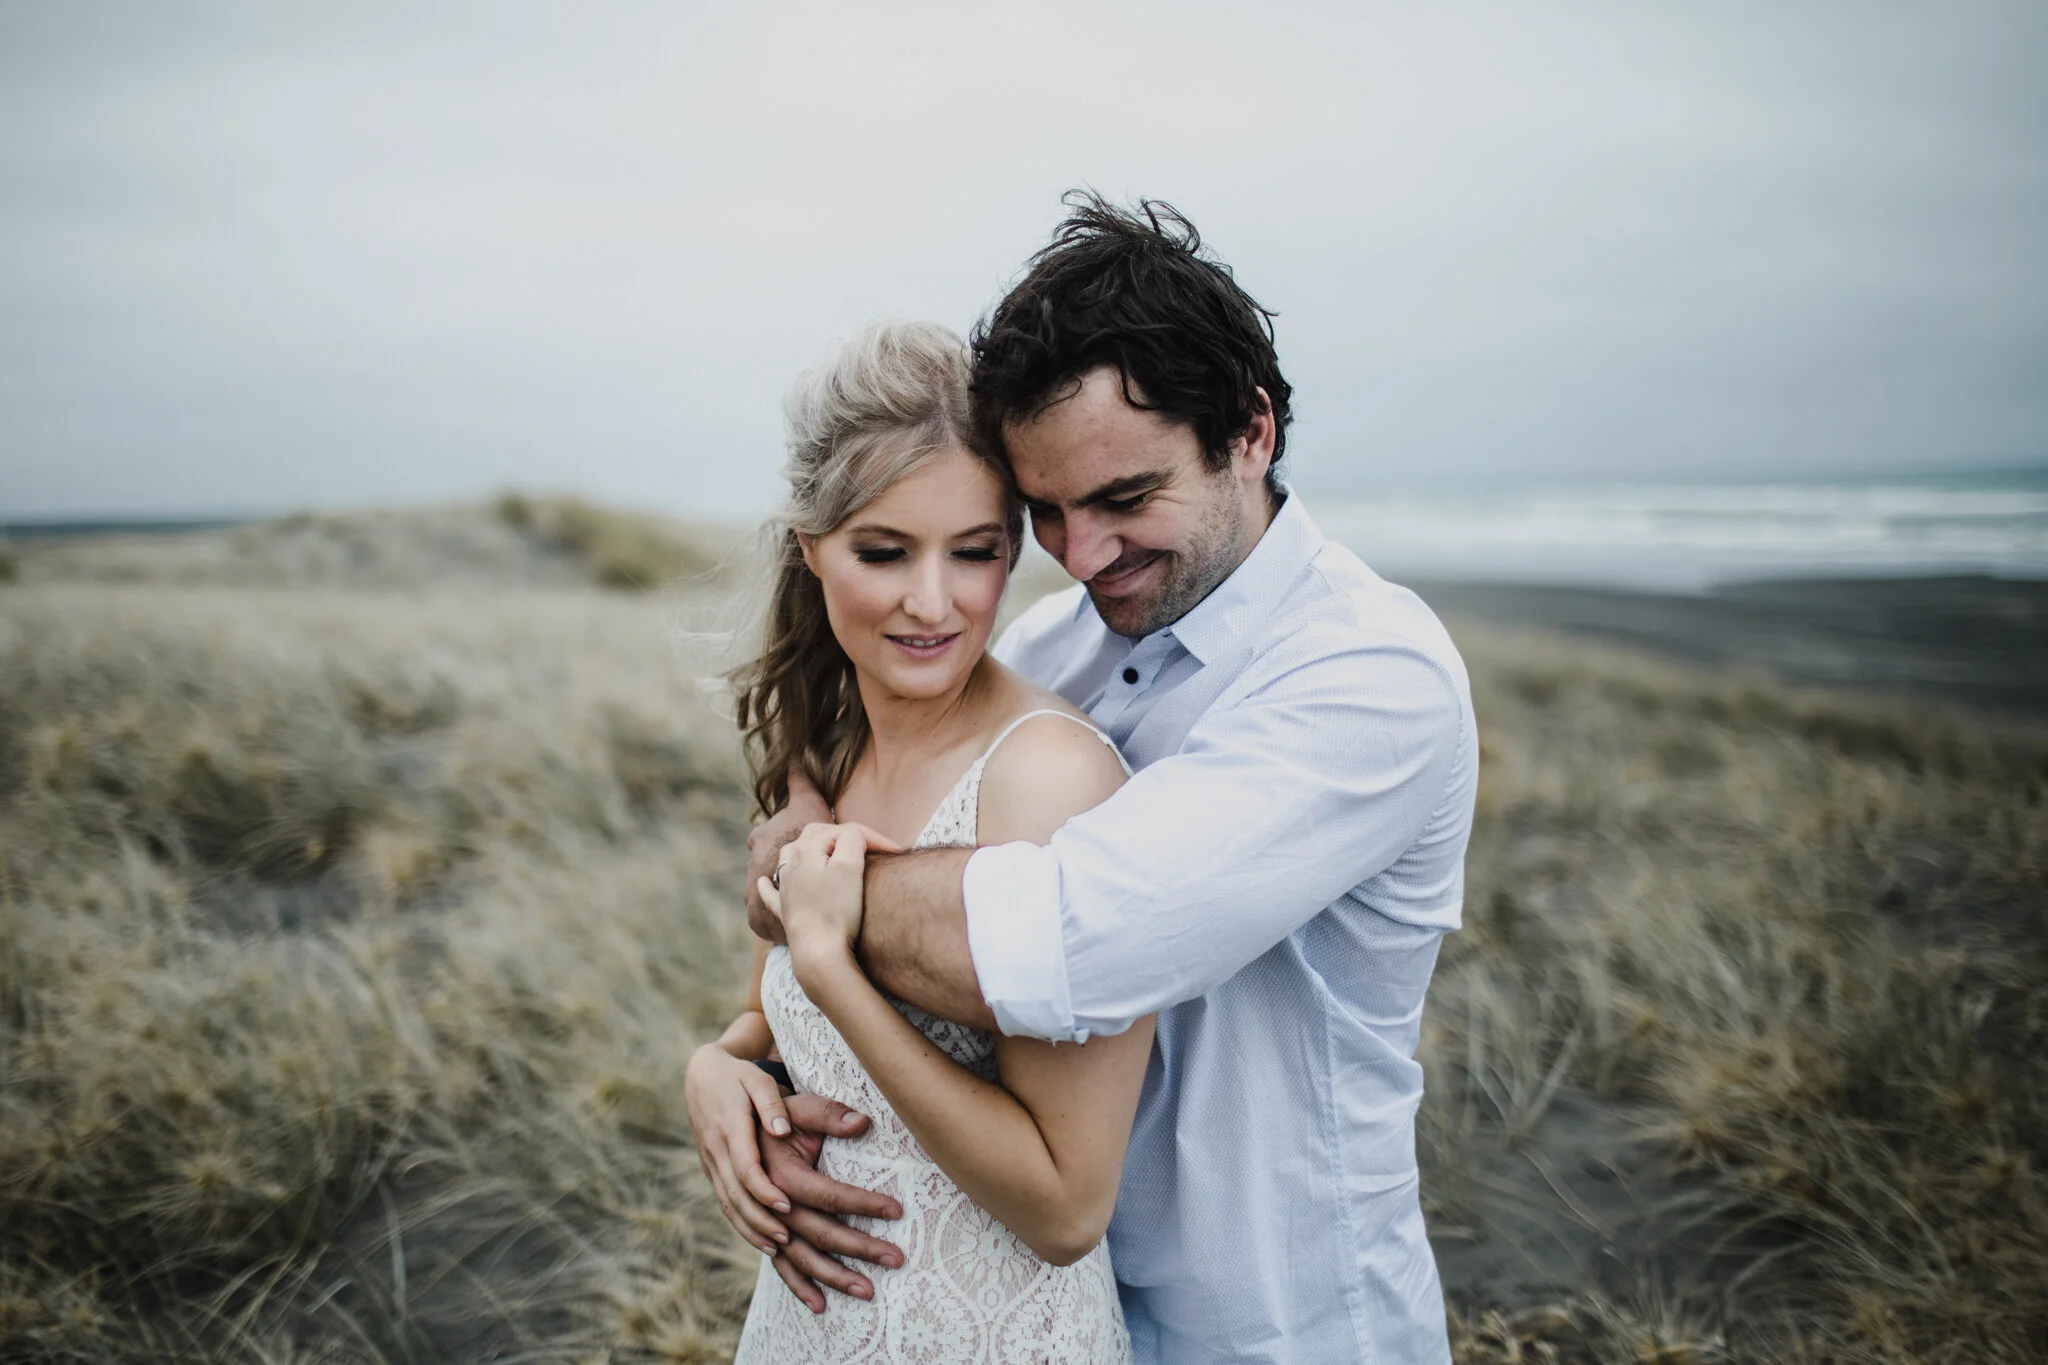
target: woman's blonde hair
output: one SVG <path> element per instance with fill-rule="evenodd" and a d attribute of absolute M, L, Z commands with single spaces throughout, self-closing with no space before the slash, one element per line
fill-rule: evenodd
<path fill-rule="evenodd" d="M 730 673 L 758 810 L 770 815 L 787 803 L 789 772 L 802 771 L 829 802 L 837 802 L 867 741 L 868 729 L 851 662 L 832 632 L 820 583 L 804 561 L 799 536 L 826 535 L 940 452 L 969 445 L 968 351 L 961 337 L 937 324 L 894 322 L 871 326 L 845 345 L 829 364 L 801 376 L 786 401 L 789 501 L 766 529 L 772 563 L 757 657 Z M 1003 465 L 982 455 L 1003 486 L 1011 563 L 1021 550 L 1022 511 Z"/>

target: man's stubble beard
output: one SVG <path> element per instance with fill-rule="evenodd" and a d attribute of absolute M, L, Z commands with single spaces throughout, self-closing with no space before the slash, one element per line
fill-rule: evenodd
<path fill-rule="evenodd" d="M 1244 557 L 1245 512 L 1241 499 L 1236 496 L 1235 479 L 1225 471 L 1218 477 L 1229 480 L 1231 495 L 1209 505 L 1196 538 L 1185 552 L 1168 552 L 1164 557 L 1166 572 L 1157 590 L 1140 600 L 1124 599 L 1107 601 L 1090 594 L 1099 615 L 1114 633 L 1136 641 L 1170 626 L 1188 613 L 1229 576 Z"/>

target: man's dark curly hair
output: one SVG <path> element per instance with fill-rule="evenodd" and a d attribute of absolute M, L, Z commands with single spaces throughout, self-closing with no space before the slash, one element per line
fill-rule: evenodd
<path fill-rule="evenodd" d="M 973 331 L 971 391 L 974 438 L 986 453 L 1004 457 L 1003 424 L 1029 420 L 1072 391 L 1082 375 L 1103 364 L 1118 368 L 1127 402 L 1191 425 L 1213 470 L 1228 464 L 1230 446 L 1262 409 L 1256 390 L 1264 389 L 1276 424 L 1274 467 L 1284 453 L 1292 389 L 1279 370 L 1270 312 L 1236 283 L 1229 267 L 1205 251 L 1197 228 L 1172 205 L 1147 199 L 1126 210 L 1089 191 L 1069 191 L 1061 201 L 1071 210 L 1048 245 L 1031 258 L 1026 275 Z M 1277 475 L 1269 472 L 1268 485 L 1277 491 Z"/>

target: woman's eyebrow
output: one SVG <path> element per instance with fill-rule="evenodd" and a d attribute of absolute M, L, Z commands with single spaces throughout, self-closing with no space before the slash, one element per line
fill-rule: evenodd
<path fill-rule="evenodd" d="M 914 534 L 881 524 L 863 523 L 849 528 L 849 534 L 877 536 L 902 540 L 913 540 L 917 538 Z M 950 534 L 949 539 L 957 539 L 981 534 L 1002 532 L 1005 528 L 1000 522 L 990 522 Z"/>

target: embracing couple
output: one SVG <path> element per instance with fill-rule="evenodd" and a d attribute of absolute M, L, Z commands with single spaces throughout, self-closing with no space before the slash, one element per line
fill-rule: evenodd
<path fill-rule="evenodd" d="M 933 324 L 880 325 L 800 382 L 789 402 L 789 491 L 759 656 L 735 676 L 759 806 L 748 905 L 758 941 L 747 1011 L 692 1059 L 686 1089 L 701 1160 L 729 1220 L 765 1257 L 738 1356 L 748 1362 L 1448 1362 L 1444 1305 L 1419 1205 L 1413 1126 L 1423 1080 L 1413 1054 L 1440 937 L 1458 925 L 1479 751 L 1463 664 L 1432 612 L 1323 536 L 1277 471 L 1290 413 L 1267 314 L 1172 209 L 1082 198 L 968 344 Z M 989 647 L 1027 510 L 1035 537 L 1080 584 L 1033 606 Z"/>

